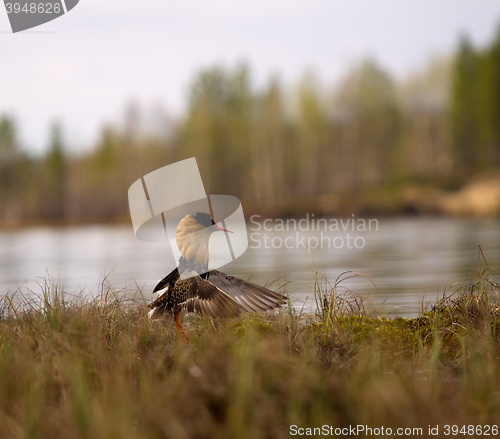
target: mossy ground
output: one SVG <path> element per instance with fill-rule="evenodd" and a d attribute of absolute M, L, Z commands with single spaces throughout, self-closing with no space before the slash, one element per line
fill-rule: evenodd
<path fill-rule="evenodd" d="M 291 307 L 273 315 L 246 315 L 238 319 L 214 321 L 196 316 L 184 316 L 183 321 L 191 342 L 182 342 L 172 321 L 149 321 L 144 305 L 131 306 L 113 296 L 89 303 L 66 303 L 48 294 L 38 306 L 15 307 L 7 301 L 0 323 L 0 423 L 3 437 L 14 438 L 278 438 L 290 436 L 290 426 L 307 427 L 365 425 L 375 428 L 423 427 L 425 433 L 429 425 L 498 424 L 500 409 L 500 315 L 497 297 L 498 286 L 481 272 L 478 278 L 415 319 L 370 317 L 360 307 L 350 306 L 330 288 L 320 292 L 320 307 L 316 316 L 298 315 Z"/>

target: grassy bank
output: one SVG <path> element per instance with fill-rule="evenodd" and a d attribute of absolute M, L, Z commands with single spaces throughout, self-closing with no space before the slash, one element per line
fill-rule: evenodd
<path fill-rule="evenodd" d="M 416 319 L 389 319 L 367 316 L 358 302 L 335 295 L 335 291 L 323 288 L 318 293 L 319 310 L 317 316 L 301 316 L 287 308 L 275 316 L 248 315 L 235 320 L 215 321 L 193 316 L 184 317 L 184 324 L 192 342 L 182 344 L 171 322 L 149 321 L 144 306 L 132 306 L 108 294 L 91 303 L 66 303 L 47 293 L 40 305 L 21 304 L 14 307 L 6 298 L 0 325 L 0 422 L 3 438 L 147 438 L 151 437 L 188 438 L 239 438 L 290 437 L 290 427 L 353 426 L 360 424 L 375 428 L 422 427 L 425 436 L 429 426 L 440 425 L 440 437 L 444 425 L 491 425 L 499 422 L 500 402 L 500 310 L 497 285 L 482 273 Z"/>

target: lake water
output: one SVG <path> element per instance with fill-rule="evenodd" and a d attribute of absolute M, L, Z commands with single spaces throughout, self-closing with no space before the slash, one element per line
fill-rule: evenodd
<path fill-rule="evenodd" d="M 478 266 L 478 244 L 480 244 L 489 265 L 500 270 L 500 219 L 381 218 L 371 231 L 345 230 L 336 231 L 313 228 L 311 224 L 300 229 L 292 224 L 284 232 L 277 222 L 266 222 L 266 228 L 249 223 L 249 249 L 238 259 L 221 269 L 227 273 L 261 283 L 277 279 L 288 282 L 288 290 L 298 308 L 305 304 L 306 311 L 314 309 L 313 290 L 315 271 L 333 283 L 340 273 L 351 270 L 360 272 L 371 278 L 377 287 L 365 278 L 353 278 L 342 284 L 364 298 L 372 309 L 390 315 L 413 316 L 418 314 L 421 302 L 431 303 L 455 282 L 474 276 Z M 136 240 L 131 226 L 99 226 L 57 228 L 35 228 L 0 232 L 0 290 L 2 294 L 14 294 L 28 296 L 41 293 L 40 284 L 48 273 L 54 282 L 57 278 L 68 296 L 83 293 L 95 296 L 105 276 L 114 289 L 130 293 L 141 289 L 145 297 L 149 299 L 156 282 L 174 267 L 174 257 L 165 243 L 149 243 Z"/>

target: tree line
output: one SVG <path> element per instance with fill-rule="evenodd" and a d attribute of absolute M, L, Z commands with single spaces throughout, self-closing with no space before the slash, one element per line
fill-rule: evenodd
<path fill-rule="evenodd" d="M 377 61 L 367 59 L 352 68 L 332 87 L 325 86 L 311 73 L 305 75 L 295 87 L 285 89 L 279 78 L 273 78 L 260 88 L 253 85 L 249 66 L 241 65 L 231 69 L 216 66 L 203 70 L 196 75 L 189 93 L 186 114 L 171 121 L 157 113 L 157 130 L 146 129 L 140 124 L 144 116 L 136 106 L 129 106 L 123 123 L 104 126 L 95 145 L 85 153 L 71 154 L 71 141 L 65 138 L 63 127 L 57 124 L 52 126 L 48 147 L 42 156 L 33 156 L 21 146 L 15 119 L 9 115 L 0 116 L 0 221 L 100 221 L 126 217 L 128 213 L 127 189 L 132 183 L 143 175 L 167 164 L 190 157 L 196 156 L 208 194 L 232 194 L 253 205 L 279 212 L 281 208 L 292 214 L 294 207 L 328 195 L 356 193 L 370 189 L 397 187 L 406 181 L 423 181 L 432 184 L 459 184 L 471 176 L 500 168 L 500 31 L 487 47 L 476 48 L 467 37 L 462 37 L 455 55 L 431 60 L 426 67 L 397 82 Z"/>

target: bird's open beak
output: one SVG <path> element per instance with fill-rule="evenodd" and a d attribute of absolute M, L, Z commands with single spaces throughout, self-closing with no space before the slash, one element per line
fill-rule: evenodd
<path fill-rule="evenodd" d="M 221 227 L 216 224 L 212 227 L 214 227 L 215 231 L 221 231 L 233 233 L 233 232 L 225 228 Z"/>

